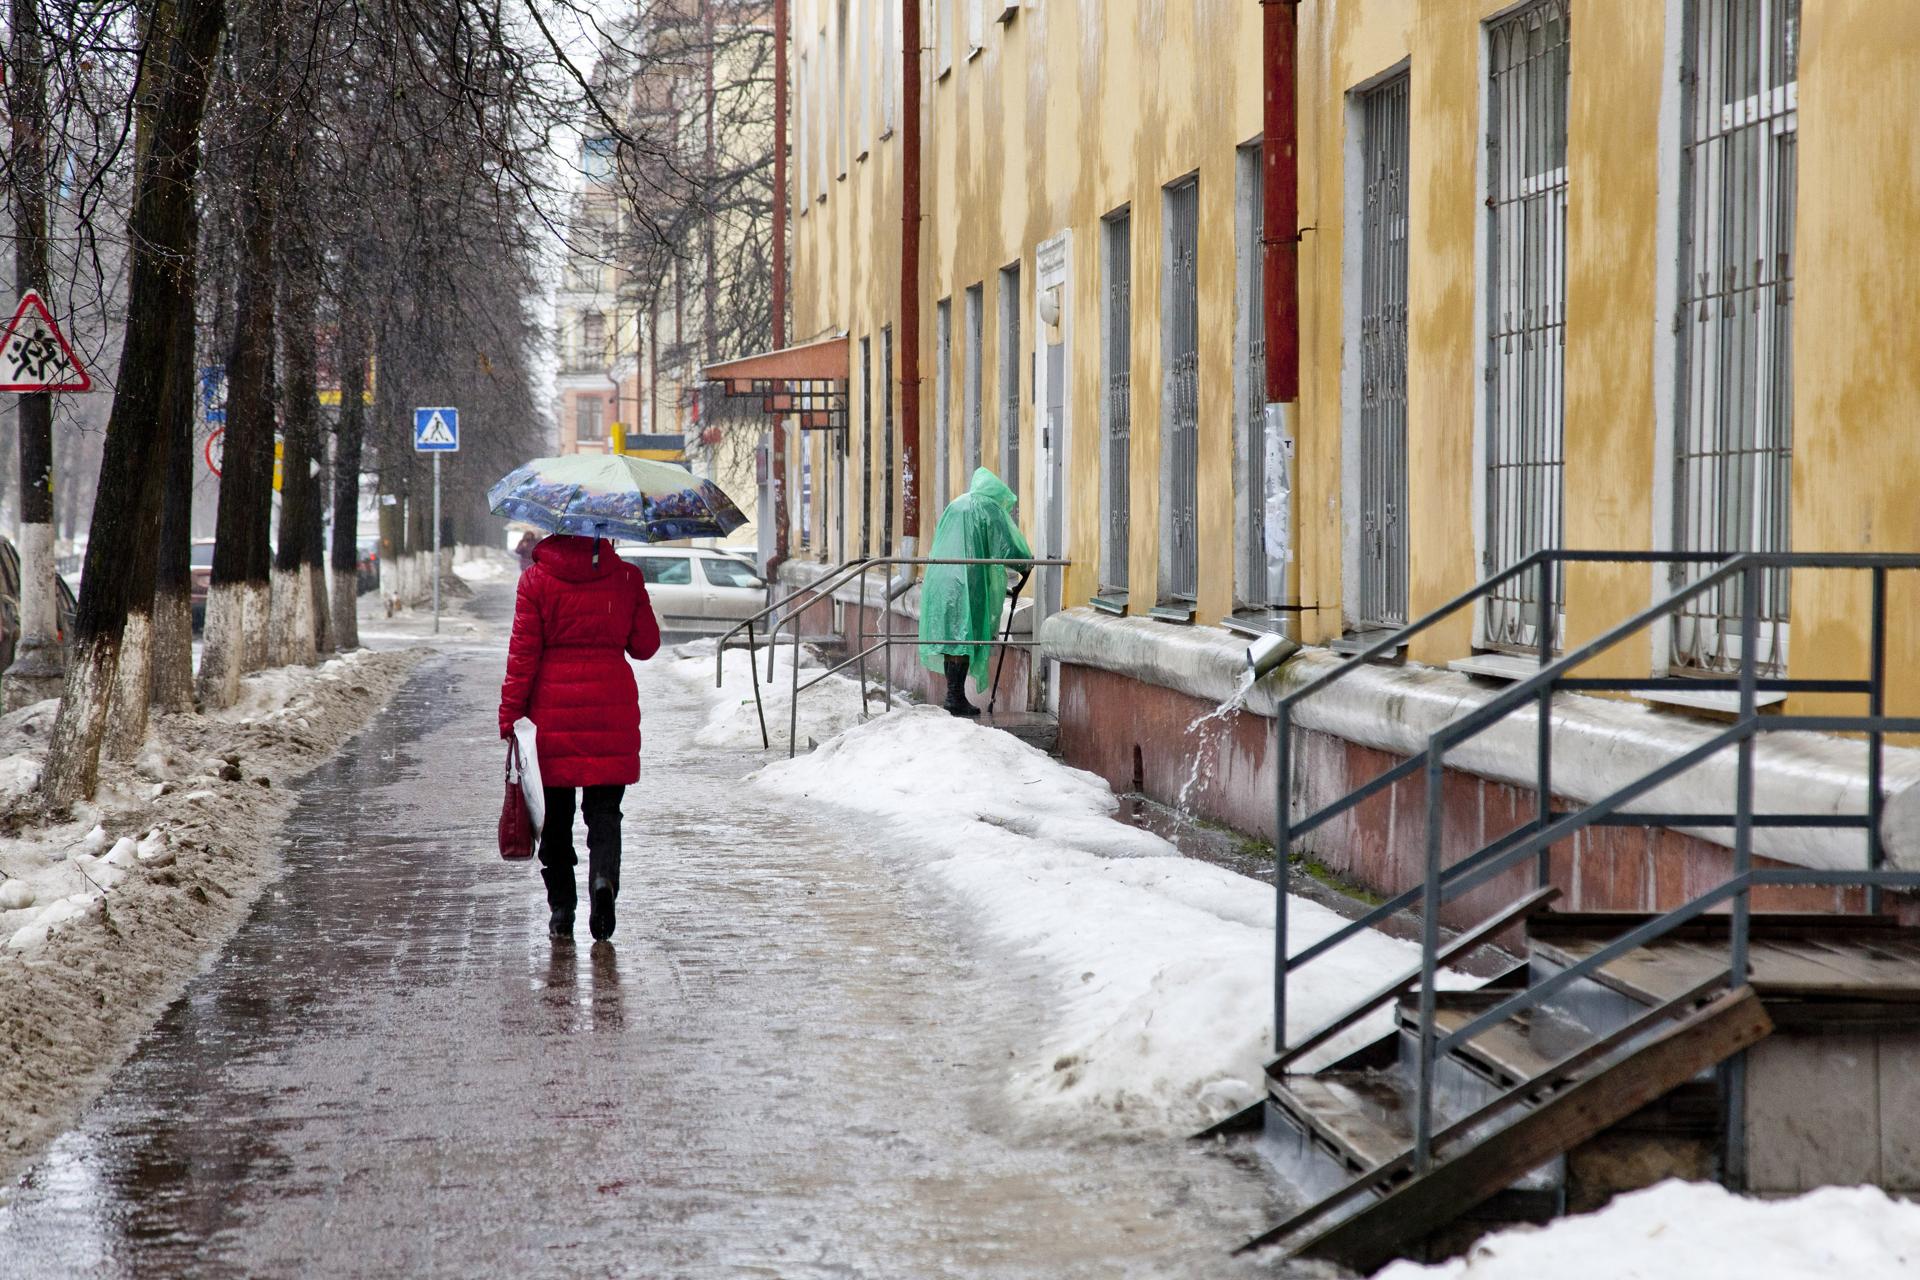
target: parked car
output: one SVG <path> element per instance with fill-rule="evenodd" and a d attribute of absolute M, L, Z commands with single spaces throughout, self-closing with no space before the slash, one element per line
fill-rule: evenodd
<path fill-rule="evenodd" d="M 214 553 L 215 539 L 211 538 L 193 539 L 191 547 L 190 594 L 192 610 L 192 627 L 197 632 L 204 628 L 206 604 L 209 592 Z"/>
<path fill-rule="evenodd" d="M 663 632 L 720 634 L 766 606 L 766 585 L 751 562 L 741 555 L 700 548 L 646 546 L 619 548 L 618 555 L 641 569 Z"/>
<path fill-rule="evenodd" d="M 10 540 L 0 537 L 0 673 L 12 664 L 18 639 L 20 623 L 20 562 L 17 550 Z M 58 598 L 58 622 L 60 638 L 63 643 L 71 628 L 76 602 L 74 594 L 64 579 L 56 578 Z"/>

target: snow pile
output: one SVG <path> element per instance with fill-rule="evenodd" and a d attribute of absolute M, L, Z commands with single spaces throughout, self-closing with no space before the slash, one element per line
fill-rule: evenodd
<path fill-rule="evenodd" d="M 517 577 L 519 570 L 517 556 L 491 547 L 464 547 L 455 553 L 454 574 L 471 583 L 490 582 Z"/>
<path fill-rule="evenodd" d="M 1543 1228 L 1520 1228 L 1484 1238 L 1463 1258 L 1432 1267 L 1400 1262 L 1379 1273 L 1377 1280 L 1540 1280 L 1752 1280 L 1756 1277 L 1792 1277 L 1796 1280 L 1900 1280 L 1920 1273 L 1920 1205 L 1894 1200 L 1876 1187 L 1824 1188 L 1790 1200 L 1753 1200 L 1730 1194 L 1716 1185 L 1671 1181 L 1618 1197 L 1597 1213 L 1559 1220 Z"/>
<path fill-rule="evenodd" d="M 245 707 L 226 715 L 155 715 L 148 741 L 133 761 L 104 761 L 96 797 L 65 812 L 44 812 L 32 792 L 57 708 L 51 701 L 0 718 L 0 903 L 0 1183 L 50 1135 L 62 1129 L 202 960 L 239 921 L 275 864 L 273 834 L 293 800 L 284 784 L 335 751 L 391 694 L 426 650 L 357 652 L 316 667 L 267 672 L 248 678 Z"/>
<path fill-rule="evenodd" d="M 764 713 L 769 744 L 785 750 L 793 704 L 794 648 L 784 644 L 773 651 L 772 681 L 768 681 L 768 652 L 729 648 L 723 656 L 724 678 L 719 688 L 714 685 L 716 641 L 703 639 L 675 647 L 666 672 L 707 699 L 708 718 L 692 737 L 697 744 L 710 747 L 761 748 L 760 714 Z M 803 750 L 810 740 L 825 740 L 862 722 L 859 682 L 837 674 L 800 693 L 798 735 Z M 801 685 L 822 675 L 827 666 L 813 650 L 802 647 L 798 675 Z M 884 709 L 884 691 L 870 683 L 869 706 L 875 714 Z M 756 707 L 753 681 L 759 679 L 759 711 Z"/>
<path fill-rule="evenodd" d="M 855 727 L 806 756 L 769 766 L 755 775 L 760 786 L 886 816 L 914 846 L 936 854 L 929 868 L 994 935 L 1038 963 L 1057 1001 L 1058 1015 L 1044 1042 L 1016 1063 L 1012 1087 L 1018 1098 L 1045 1109 L 1096 1109 L 1123 1114 L 1135 1123 L 1181 1128 L 1218 1118 L 1257 1099 L 1270 1043 L 1274 901 L 1271 886 L 1180 855 L 1167 841 L 1116 820 L 1117 801 L 1101 778 L 1060 763 L 1012 736 L 927 707 L 913 707 Z M 1289 1030 L 1296 1035 L 1315 1028 L 1419 960 L 1417 947 L 1370 933 L 1313 962 L 1290 987 Z M 1297 950 L 1325 937 L 1346 922 L 1327 908 L 1295 897 L 1289 907 L 1290 940 Z M 1388 1030 L 1392 1013 L 1384 1008 L 1319 1055 L 1333 1057 Z"/>

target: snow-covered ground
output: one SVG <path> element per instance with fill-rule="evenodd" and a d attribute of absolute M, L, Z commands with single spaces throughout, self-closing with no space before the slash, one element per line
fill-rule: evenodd
<path fill-rule="evenodd" d="M 1463 1258 L 1431 1267 L 1401 1262 L 1379 1273 L 1378 1280 L 1681 1280 L 1900 1280 L 1920 1274 L 1920 1205 L 1899 1201 L 1872 1187 L 1826 1188 L 1788 1200 L 1756 1200 L 1733 1195 L 1715 1185 L 1670 1181 L 1617 1198 L 1599 1212 L 1557 1221 L 1542 1228 L 1510 1230 L 1482 1239 Z"/>
<path fill-rule="evenodd" d="M 146 746 L 134 761 L 103 763 L 96 797 L 62 814 L 39 810 L 34 789 L 57 706 L 51 699 L 0 718 L 0 1176 L 76 1113 L 155 1014 L 238 922 L 275 865 L 272 836 L 293 801 L 284 785 L 334 752 L 390 695 L 425 650 L 354 651 L 311 668 L 282 668 L 248 676 L 238 705 L 219 713 L 154 717 Z"/>
<path fill-rule="evenodd" d="M 1096 1111 L 1132 1124 L 1181 1130 L 1214 1120 L 1255 1100 L 1270 1045 L 1274 897 L 1269 885 L 1183 856 L 1163 839 L 1116 820 L 1117 800 L 1101 778 L 1065 765 L 1009 735 L 922 705 L 858 724 L 812 753 L 761 769 L 758 784 L 798 798 L 837 804 L 887 817 L 901 836 L 895 853 L 920 862 L 994 936 L 1039 965 L 1058 1013 L 1048 1037 L 1012 1068 L 1011 1089 L 1018 1102 L 1042 1110 Z M 1295 1033 L 1311 1029 L 1419 960 L 1416 947 L 1370 933 L 1315 961 L 1293 988 L 1288 1022 Z M 1335 912 L 1297 897 L 1288 910 L 1293 945 L 1306 946 L 1346 923 Z M 1322 1052 L 1332 1055 L 1383 1032 L 1391 1015 L 1385 1009 Z"/>
<path fill-rule="evenodd" d="M 768 745 L 785 751 L 793 705 L 794 661 L 792 645 L 783 645 L 773 652 L 773 679 L 768 683 L 768 654 L 762 649 L 751 658 L 746 649 L 729 649 L 724 656 L 724 681 L 715 686 L 714 639 L 702 639 L 679 645 L 655 658 L 668 664 L 668 673 L 708 699 L 708 720 L 694 738 L 702 746 L 757 748 L 761 747 L 761 712 L 765 716 Z M 827 740 L 861 722 L 860 687 L 856 680 L 837 674 L 799 695 L 798 735 L 803 751 L 809 743 Z M 803 646 L 798 674 L 801 685 L 822 675 L 827 668 L 817 653 Z M 884 709 L 884 692 L 876 685 L 869 690 L 869 707 L 876 713 Z M 760 711 L 756 710 L 753 677 L 759 678 Z"/>

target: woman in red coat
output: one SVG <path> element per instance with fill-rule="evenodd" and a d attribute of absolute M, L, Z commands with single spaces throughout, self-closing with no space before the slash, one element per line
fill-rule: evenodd
<path fill-rule="evenodd" d="M 639 780 L 640 718 L 635 680 L 627 659 L 650 659 L 660 648 L 660 631 L 639 569 L 621 560 L 606 541 L 556 534 L 534 547 L 532 567 L 521 576 L 498 718 L 502 738 L 510 736 L 513 723 L 524 715 L 534 723 L 546 812 L 539 853 L 551 914 L 549 934 L 556 940 L 571 941 L 577 900 L 573 824 L 576 788 L 583 789 L 589 860 L 590 932 L 595 940 L 606 940 L 614 931 L 614 902 L 619 887 L 621 803 L 625 787 Z"/>

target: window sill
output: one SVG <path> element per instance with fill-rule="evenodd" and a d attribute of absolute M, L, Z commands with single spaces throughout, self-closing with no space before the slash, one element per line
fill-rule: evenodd
<path fill-rule="evenodd" d="M 1183 625 L 1189 625 L 1194 621 L 1195 609 L 1191 604 L 1181 602 L 1157 605 L 1149 611 L 1147 616 L 1156 620 Z"/>
<path fill-rule="evenodd" d="M 1231 632 L 1254 637 L 1269 635 L 1287 636 L 1289 626 L 1289 615 L 1275 610 L 1243 610 L 1221 619 L 1220 625 Z"/>
<path fill-rule="evenodd" d="M 1448 669 L 1473 676 L 1516 682 L 1531 677 L 1541 669 L 1537 659 L 1506 653 L 1482 652 L 1447 663 Z"/>
<path fill-rule="evenodd" d="M 1091 607 L 1101 612 L 1116 616 L 1125 616 L 1128 611 L 1128 594 L 1124 591 L 1109 591 L 1092 596 L 1089 601 Z"/>
<path fill-rule="evenodd" d="M 1740 713 L 1740 696 L 1737 692 L 1705 691 L 1696 693 L 1671 689 L 1655 689 L 1640 692 L 1637 696 L 1649 704 L 1674 709 L 1706 712 L 1731 717 Z M 1756 692 L 1755 699 L 1756 709 L 1762 711 L 1779 708 L 1787 700 L 1788 694 L 1778 691 Z"/>
<path fill-rule="evenodd" d="M 1348 633 L 1329 642 L 1328 647 L 1333 652 L 1348 656 L 1358 656 L 1393 634 L 1393 630 L 1378 628 Z M 1404 643 L 1380 655 L 1377 660 L 1398 661 L 1404 656 L 1405 647 Z"/>

